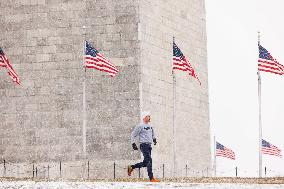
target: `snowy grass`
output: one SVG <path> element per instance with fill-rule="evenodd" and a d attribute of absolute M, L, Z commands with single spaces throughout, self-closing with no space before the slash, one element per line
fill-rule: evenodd
<path fill-rule="evenodd" d="M 49 180 L 51 181 L 37 179 L 37 180 L 26 179 L 22 179 L 4 178 L 0 179 L 0 189 L 92 189 L 90 188 L 99 189 L 112 189 L 116 188 L 131 189 L 136 188 L 140 189 L 157 188 L 184 188 L 207 189 L 219 188 L 223 189 L 277 189 L 284 188 L 284 178 L 264 178 L 260 179 L 256 178 L 227 178 L 223 177 L 219 178 L 211 178 L 187 178 L 165 179 L 159 183 L 151 183 L 146 180 L 132 179 L 126 179 L 106 180 L 81 181 L 75 180 Z"/>
<path fill-rule="evenodd" d="M 116 188 L 131 189 L 135 188 L 140 189 L 147 189 L 152 188 L 156 189 L 167 188 L 184 188 L 207 189 L 211 189 L 215 188 L 226 189 L 267 189 L 275 189 L 284 188 L 284 184 L 251 184 L 229 183 L 187 183 L 165 182 L 158 183 L 142 182 L 68 182 L 52 181 L 46 182 L 42 181 L 38 182 L 34 181 L 2 181 L 0 184 L 0 188 L 7 189 L 92 189 L 112 189 Z"/>

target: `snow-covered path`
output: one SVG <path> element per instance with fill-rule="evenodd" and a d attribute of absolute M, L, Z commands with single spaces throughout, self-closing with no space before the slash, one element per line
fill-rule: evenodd
<path fill-rule="evenodd" d="M 22 181 L 1 181 L 0 188 L 7 189 L 92 189 L 90 188 L 99 189 L 109 189 L 107 188 L 113 189 L 117 188 L 130 189 L 136 188 L 139 189 L 160 188 L 158 189 L 165 188 L 178 188 L 211 189 L 269 189 L 277 189 L 284 188 L 284 184 L 225 184 L 207 183 L 209 184 L 203 183 L 179 183 L 163 182 L 159 183 L 139 182 L 52 182 L 54 181 L 46 182 Z"/>

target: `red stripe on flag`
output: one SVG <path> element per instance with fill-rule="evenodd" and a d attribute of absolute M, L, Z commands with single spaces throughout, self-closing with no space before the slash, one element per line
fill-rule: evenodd
<path fill-rule="evenodd" d="M 105 58 L 103 54 L 99 53 L 91 44 L 86 41 L 85 44 L 85 48 L 84 64 L 86 68 L 92 68 L 96 69 L 100 71 L 106 72 L 112 77 L 116 75 L 119 71 L 110 61 Z"/>
<path fill-rule="evenodd" d="M 118 72 L 118 68 L 117 70 L 114 66 L 111 66 L 100 60 L 92 57 L 87 57 L 89 56 L 85 57 L 85 62 L 87 67 L 89 63 L 90 64 L 94 64 L 98 66 L 107 68 L 115 72 Z"/>
<path fill-rule="evenodd" d="M 283 75 L 284 73 L 284 66 L 279 63 L 276 61 L 268 60 L 259 58 L 258 61 L 259 62 L 258 65 L 258 70 L 261 71 L 268 72 L 280 75 Z"/>
<path fill-rule="evenodd" d="M 226 157 L 230 159 L 235 160 L 235 153 L 231 150 L 226 148 L 223 150 L 216 149 L 216 156 Z"/>
<path fill-rule="evenodd" d="M 280 75 L 284 75 L 283 74 L 278 72 L 272 71 L 268 69 L 259 69 L 261 68 L 257 69 L 260 71 L 268 72 Z"/>
<path fill-rule="evenodd" d="M 8 71 L 9 76 L 13 79 L 12 80 L 18 84 L 20 84 L 20 80 L 17 74 L 10 63 L 8 59 L 5 55 L 0 55 L 0 66 L 5 67 Z"/>
<path fill-rule="evenodd" d="M 201 85 L 201 83 L 197 75 L 196 75 L 194 70 L 190 63 L 189 63 L 185 57 L 182 58 L 182 59 L 179 57 L 173 56 L 173 65 L 172 69 L 175 70 L 175 69 L 188 72 L 188 74 L 192 76 L 197 79 L 200 85 Z"/>

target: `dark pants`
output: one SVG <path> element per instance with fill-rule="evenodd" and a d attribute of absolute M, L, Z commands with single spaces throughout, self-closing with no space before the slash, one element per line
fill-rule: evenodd
<path fill-rule="evenodd" d="M 144 158 L 143 162 L 138 163 L 134 165 L 132 165 L 133 170 L 134 169 L 136 168 L 147 167 L 147 170 L 149 179 L 153 179 L 152 164 L 151 152 L 152 148 L 150 144 L 145 143 L 141 143 L 140 146 L 141 151 L 144 157 Z"/>

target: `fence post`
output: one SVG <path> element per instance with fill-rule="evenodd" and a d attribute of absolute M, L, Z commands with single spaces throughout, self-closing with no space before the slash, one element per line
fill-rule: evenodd
<path fill-rule="evenodd" d="M 35 170 L 36 176 L 37 179 L 37 175 L 38 171 L 37 166 Z"/>
<path fill-rule="evenodd" d="M 35 170 L 34 165 L 33 163 L 33 167 L 32 174 L 33 172 L 33 177 L 34 179 Z"/>
<path fill-rule="evenodd" d="M 207 172 L 206 176 L 207 175 L 208 178 L 209 170 L 207 166 L 206 170 Z"/>
<path fill-rule="evenodd" d="M 141 177 L 140 167 L 138 172 L 139 174 L 139 180 Z"/>
<path fill-rule="evenodd" d="M 89 161 L 88 159 L 87 169 L 88 173 L 87 172 L 87 177 L 89 180 L 89 172 L 90 170 Z"/>
<path fill-rule="evenodd" d="M 60 168 L 59 166 L 60 170 L 60 179 L 62 176 L 62 169 L 61 160 L 60 162 L 60 166 L 59 164 Z"/>
<path fill-rule="evenodd" d="M 3 173 L 3 177 L 6 177 L 6 162 L 4 158 L 3 167 L 4 165 Z"/>
<path fill-rule="evenodd" d="M 19 171 L 20 173 L 19 169 L 19 165 L 16 165 L 17 169 L 17 177 L 19 177 Z"/>
<path fill-rule="evenodd" d="M 164 169 L 165 167 L 163 163 L 163 179 L 165 175 L 164 173 L 165 173 Z"/>
<path fill-rule="evenodd" d="M 116 163 L 114 161 L 114 170 L 113 175 L 114 173 L 114 180 L 116 177 L 116 173 L 115 175 L 116 169 Z"/>
<path fill-rule="evenodd" d="M 236 177 L 238 176 L 238 172 L 237 167 L 235 167 L 235 171 Z"/>
<path fill-rule="evenodd" d="M 266 165 L 265 168 L 265 178 L 267 173 Z"/>
<path fill-rule="evenodd" d="M 186 178 L 188 173 L 188 171 L 187 173 L 188 169 L 188 165 L 186 163 Z"/>
<path fill-rule="evenodd" d="M 49 170 L 50 168 L 48 163 L 48 165 L 48 180 L 49 178 Z"/>

